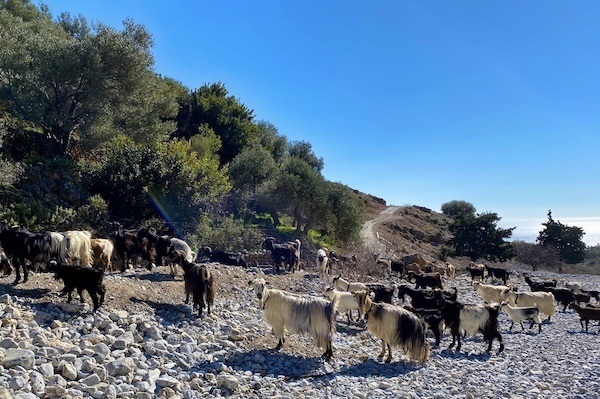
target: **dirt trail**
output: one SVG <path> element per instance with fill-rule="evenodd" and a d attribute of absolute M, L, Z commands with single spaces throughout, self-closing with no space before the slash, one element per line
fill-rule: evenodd
<path fill-rule="evenodd" d="M 370 248 L 373 253 L 377 253 L 384 256 L 388 256 L 389 249 L 383 241 L 379 239 L 374 228 L 377 224 L 392 220 L 396 218 L 394 215 L 397 210 L 401 208 L 400 206 L 390 206 L 385 209 L 375 218 L 364 223 L 361 232 L 361 237 L 366 247 Z"/>

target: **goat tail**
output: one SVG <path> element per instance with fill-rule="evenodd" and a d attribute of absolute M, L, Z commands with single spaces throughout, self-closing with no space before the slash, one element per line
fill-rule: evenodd
<path fill-rule="evenodd" d="M 404 346 L 407 355 L 410 359 L 419 363 L 424 364 L 429 359 L 430 351 L 429 345 L 426 339 L 426 335 L 427 325 L 421 320 L 412 317 L 408 324 L 408 331 L 413 330 L 412 331 L 407 338 L 405 335 L 404 342 Z M 404 329 L 401 325 L 400 330 Z M 405 334 L 407 330 L 404 330 Z"/>

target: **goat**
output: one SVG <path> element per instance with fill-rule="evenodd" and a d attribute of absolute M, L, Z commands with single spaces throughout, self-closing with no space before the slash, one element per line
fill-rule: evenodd
<path fill-rule="evenodd" d="M 414 314 L 400 307 L 384 303 L 379 303 L 373 302 L 365 292 L 355 292 L 354 294 L 365 315 L 368 315 L 367 322 L 367 330 L 382 341 L 382 351 L 377 357 L 382 360 L 386 353 L 386 346 L 388 354 L 385 362 L 390 363 L 392 359 L 392 346 L 399 346 L 403 348 L 407 356 L 412 360 L 422 364 L 426 362 L 429 357 L 429 346 L 426 340 L 426 336 L 427 326 L 425 322 Z"/>
<path fill-rule="evenodd" d="M 500 303 L 502 300 L 502 294 L 504 291 L 508 291 L 512 290 L 513 286 L 498 285 L 500 286 L 484 284 L 476 281 L 473 285 L 474 290 L 480 292 L 483 300 L 486 303 Z"/>
<path fill-rule="evenodd" d="M 316 260 L 317 270 L 325 274 L 330 274 L 331 269 L 329 261 L 329 258 L 327 254 L 327 248 L 320 248 L 317 252 L 316 256 Z"/>
<path fill-rule="evenodd" d="M 294 265 L 296 261 L 296 257 L 297 253 L 295 248 L 288 244 L 277 244 L 274 237 L 268 237 L 263 240 L 261 247 L 270 252 L 273 260 L 276 271 L 279 272 L 281 268 L 287 265 L 287 270 L 293 270 Z"/>
<path fill-rule="evenodd" d="M 348 326 L 352 320 L 351 310 L 358 310 L 358 317 L 357 321 L 361 319 L 362 313 L 357 301 L 353 293 L 344 291 L 339 291 L 332 287 L 328 287 L 325 292 L 325 296 L 331 301 L 336 303 L 336 311 L 340 313 L 346 313 L 348 320 Z"/>
<path fill-rule="evenodd" d="M 211 273 L 206 266 L 193 263 L 187 260 L 184 253 L 179 252 L 175 255 L 180 259 L 182 267 L 184 271 L 184 290 L 186 297 L 184 304 L 189 304 L 190 293 L 193 299 L 192 312 L 197 311 L 199 316 L 202 316 L 203 309 L 206 307 L 209 315 L 211 312 L 211 307 L 214 302 L 214 279 Z"/>
<path fill-rule="evenodd" d="M 575 294 L 573 294 L 574 298 L 574 301 L 578 303 L 582 303 L 586 304 L 590 302 L 592 297 L 590 293 L 584 292 L 584 290 L 582 290 L 581 293 Z"/>
<path fill-rule="evenodd" d="M 32 233 L 25 229 L 15 227 L 6 229 L 3 225 L 0 229 L 0 244 L 4 249 L 6 256 L 11 259 L 15 270 L 16 277 L 12 284 L 15 285 L 19 283 L 21 279 L 21 268 L 23 271 L 23 282 L 28 281 L 29 272 L 26 266 L 26 261 L 36 264 L 42 264 L 43 260 L 43 250 L 46 239 L 45 235 Z"/>
<path fill-rule="evenodd" d="M 575 293 L 579 293 L 581 290 L 581 285 L 579 282 L 573 281 L 568 281 L 562 278 L 558 280 L 557 287 L 561 288 L 565 288 Z"/>
<path fill-rule="evenodd" d="M 210 262 L 216 262 L 224 265 L 237 266 L 247 267 L 247 262 L 241 254 L 237 254 L 230 252 L 226 252 L 222 250 L 214 250 L 205 245 L 199 253 L 197 258 L 202 260 L 206 259 Z"/>
<path fill-rule="evenodd" d="M 55 260 L 51 260 L 47 267 L 48 270 L 55 273 L 55 280 L 63 280 L 64 286 L 61 292 L 61 296 L 67 294 L 67 303 L 70 303 L 72 299 L 72 291 L 76 288 L 80 298 L 80 303 L 84 303 L 83 293 L 84 289 L 88 292 L 93 302 L 93 311 L 95 311 L 103 304 L 106 292 L 106 288 L 103 284 L 103 271 L 84 266 L 75 266 L 62 264 L 58 264 Z"/>
<path fill-rule="evenodd" d="M 432 288 L 437 288 L 442 289 L 442 282 L 440 274 L 436 273 L 415 273 L 409 272 L 408 277 L 410 282 L 414 277 L 416 288 L 422 288 L 424 289 L 428 287 Z"/>
<path fill-rule="evenodd" d="M 484 265 L 485 270 L 490 278 L 494 278 L 501 279 L 506 286 L 507 281 L 510 276 L 511 272 L 512 271 L 501 268 L 497 268 L 486 265 Z"/>
<path fill-rule="evenodd" d="M 196 257 L 196 255 L 191 249 L 189 245 L 183 240 L 174 237 L 170 239 L 170 244 L 167 251 L 167 257 L 169 258 L 170 274 L 171 276 L 175 277 L 177 274 L 176 264 L 179 264 L 183 269 L 182 261 L 193 262 Z"/>
<path fill-rule="evenodd" d="M 107 270 L 113 271 L 111 259 L 114 250 L 114 246 L 111 240 L 99 238 L 95 238 L 90 240 L 93 257 L 93 263 L 94 267 L 99 267 L 106 271 Z"/>
<path fill-rule="evenodd" d="M 350 282 L 342 278 L 340 273 L 340 275 L 333 278 L 332 285 L 335 289 L 342 291 L 354 292 L 361 291 L 365 291 L 369 292 L 369 288 L 368 288 L 367 284 L 358 282 Z"/>
<path fill-rule="evenodd" d="M 557 281 L 555 280 L 533 280 L 529 275 L 524 273 L 524 278 L 525 282 L 530 286 L 531 291 L 543 291 L 545 287 L 546 288 L 551 287 L 556 287 L 557 285 Z"/>
<path fill-rule="evenodd" d="M 600 302 L 600 291 L 596 290 L 589 290 L 581 289 L 581 294 L 587 294 L 596 299 L 597 302 Z"/>
<path fill-rule="evenodd" d="M 554 303 L 554 297 L 552 293 L 546 292 L 526 292 L 504 291 L 502 294 L 502 300 L 506 300 L 511 306 L 530 307 L 538 305 L 540 312 L 548 315 L 548 322 L 551 318 L 556 312 L 556 307 Z"/>
<path fill-rule="evenodd" d="M 432 290 L 426 290 L 414 289 L 409 286 L 404 284 L 398 286 L 398 298 L 404 302 L 405 296 L 409 296 L 411 299 L 411 304 L 413 308 L 432 309 L 436 309 L 440 307 L 441 303 L 440 298 L 435 296 Z"/>
<path fill-rule="evenodd" d="M 439 347 L 441 340 L 443 330 L 444 326 L 442 317 L 441 313 L 441 309 L 433 309 L 413 308 L 412 306 L 404 305 L 403 308 L 415 314 L 426 322 L 428 326 L 430 331 L 434 334 L 435 342 L 435 346 Z"/>
<path fill-rule="evenodd" d="M 583 330 L 584 326 L 584 320 L 585 322 L 585 331 L 588 332 L 588 325 L 590 320 L 600 320 L 600 308 L 594 307 L 582 307 L 575 302 L 574 302 L 569 305 L 580 317 L 580 323 Z"/>
<path fill-rule="evenodd" d="M 454 279 L 455 277 L 456 272 L 456 268 L 453 264 L 447 263 L 446 266 L 446 273 L 448 277 Z"/>
<path fill-rule="evenodd" d="M 539 333 L 541 333 L 542 326 L 542 322 L 539 315 L 539 309 L 537 306 L 529 307 L 514 307 L 505 302 L 501 302 L 501 308 L 508 316 L 511 320 L 511 325 L 509 330 L 512 330 L 515 321 L 519 322 L 523 331 L 524 329 L 522 322 L 524 320 L 531 320 L 530 330 L 534 324 L 537 324 L 539 328 Z"/>
<path fill-rule="evenodd" d="M 441 309 L 442 317 L 446 327 L 450 328 L 452 336 L 452 342 L 449 346 L 449 350 L 453 347 L 458 339 L 456 351 L 460 351 L 461 346 L 460 331 L 463 330 L 470 335 L 474 335 L 479 332 L 483 333 L 484 340 L 488 345 L 486 352 L 491 351 L 494 338 L 498 340 L 500 344 L 498 354 L 504 350 L 504 344 L 501 336 L 498 330 L 498 320 L 499 306 L 483 305 L 467 305 L 457 302 L 444 302 Z"/>
<path fill-rule="evenodd" d="M 575 301 L 575 297 L 573 292 L 566 288 L 559 288 L 547 287 L 541 291 L 549 292 L 553 294 L 556 301 L 562 305 L 563 305 L 563 311 L 565 311 L 570 303 Z"/>
<path fill-rule="evenodd" d="M 125 272 L 129 266 L 129 261 L 137 256 L 139 251 L 137 236 L 138 230 L 124 230 L 119 226 L 118 230 L 111 233 L 109 237 L 113 242 L 115 250 L 122 261 L 121 273 Z"/>
<path fill-rule="evenodd" d="M 466 267 L 466 269 L 469 273 L 471 277 L 472 281 L 474 281 L 477 276 L 482 282 L 484 277 L 485 267 L 483 264 L 477 264 L 473 262 L 469 262 L 471 263 Z"/>
<path fill-rule="evenodd" d="M 0 272 L 4 275 L 10 275 L 12 272 L 12 267 L 11 265 L 8 257 L 4 251 L 4 250 L 0 245 Z"/>
<path fill-rule="evenodd" d="M 66 264 L 70 263 L 69 259 L 69 248 L 70 244 L 68 238 L 62 234 L 57 232 L 45 232 L 45 238 L 42 250 L 42 254 L 38 257 L 42 261 L 41 268 L 44 269 L 48 263 L 53 259 L 62 264 Z"/>
<path fill-rule="evenodd" d="M 393 286 L 387 286 L 383 284 L 377 283 L 367 283 L 365 284 L 368 288 L 368 291 L 373 294 L 372 300 L 375 302 L 382 302 L 391 304 L 392 302 L 393 296 L 395 289 Z"/>
<path fill-rule="evenodd" d="M 279 350 L 285 342 L 284 334 L 287 327 L 290 332 L 311 335 L 319 347 L 324 348 L 323 358 L 333 358 L 332 341 L 336 328 L 335 311 L 336 303 L 318 297 L 296 295 L 280 290 L 267 288 L 267 284 L 264 279 L 256 279 L 249 282 L 258 300 L 260 308 L 264 310 L 265 319 L 272 327 L 278 339 L 278 343 L 274 350 Z"/>
<path fill-rule="evenodd" d="M 92 264 L 91 233 L 88 231 L 67 231 L 62 234 L 69 240 L 69 248 L 68 252 L 70 261 L 73 264 L 77 264 L 81 266 L 86 266 L 90 267 Z"/>

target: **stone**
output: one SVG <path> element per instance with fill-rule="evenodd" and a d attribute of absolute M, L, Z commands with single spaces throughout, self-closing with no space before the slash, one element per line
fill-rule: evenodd
<path fill-rule="evenodd" d="M 16 349 L 11 349 L 6 350 L 2 365 L 6 368 L 10 368 L 20 366 L 26 369 L 30 369 L 34 366 L 35 362 L 35 356 L 34 352 L 30 350 Z"/>
<path fill-rule="evenodd" d="M 238 380 L 234 376 L 226 374 L 221 374 L 217 376 L 217 387 L 221 388 L 222 386 L 231 392 L 233 392 L 237 390 L 239 386 L 239 384 Z"/>
<path fill-rule="evenodd" d="M 67 361 L 63 360 L 61 360 L 58 365 L 57 368 L 57 372 L 61 375 L 66 379 L 72 381 L 77 379 L 77 370 L 75 366 Z"/>

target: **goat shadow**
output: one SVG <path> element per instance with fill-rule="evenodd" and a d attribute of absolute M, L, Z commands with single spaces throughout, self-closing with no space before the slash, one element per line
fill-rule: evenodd
<path fill-rule="evenodd" d="M 46 288 L 39 288 L 25 289 L 21 289 L 10 284 L 0 284 L 0 295 L 7 294 L 14 296 L 24 297 L 25 298 L 40 299 L 48 296 L 52 289 Z"/>
<path fill-rule="evenodd" d="M 357 335 L 366 331 L 366 327 L 364 323 L 362 324 L 356 324 L 356 322 L 351 322 L 349 326 L 345 320 L 341 321 L 338 319 L 336 322 L 337 332 L 353 336 Z"/>
<path fill-rule="evenodd" d="M 483 361 L 489 361 L 492 356 L 492 352 L 469 353 L 462 351 L 465 349 L 461 349 L 461 352 L 457 352 L 453 349 L 444 348 L 439 351 L 438 354 L 440 357 L 456 359 L 463 360 L 478 361 L 482 362 Z"/>
<path fill-rule="evenodd" d="M 163 319 L 162 323 L 169 325 L 176 325 L 182 321 L 178 315 L 183 314 L 187 316 L 189 321 L 193 321 L 200 317 L 193 313 L 191 307 L 183 303 L 181 304 L 173 304 L 140 299 L 135 297 L 130 297 L 130 301 L 133 303 L 142 303 L 153 308 L 158 316 Z M 204 311 L 202 317 L 204 317 L 206 310 Z"/>
<path fill-rule="evenodd" d="M 571 335 L 579 335 L 577 334 L 586 335 L 595 335 L 593 336 L 600 334 L 600 331 L 599 331 L 595 333 L 592 331 L 585 331 L 585 329 L 584 329 L 577 331 L 571 330 L 567 330 L 567 333 Z M 596 327 L 600 325 L 600 324 L 598 324 L 594 326 Z"/>
<path fill-rule="evenodd" d="M 121 277 L 124 278 L 136 278 L 143 281 L 157 282 L 172 281 L 183 281 L 181 280 L 177 280 L 172 276 L 170 274 L 166 274 L 157 272 L 152 272 L 148 273 L 142 274 L 137 273 L 129 274 L 122 274 Z"/>
<path fill-rule="evenodd" d="M 337 374 L 341 374 L 354 377 L 359 377 L 372 376 L 389 378 L 407 374 L 424 366 L 411 362 L 406 362 L 397 358 L 401 352 L 400 350 L 396 355 L 396 360 L 393 359 L 391 363 L 387 363 L 371 358 L 359 363 L 351 365 L 343 365 Z"/>
<path fill-rule="evenodd" d="M 306 357 L 269 349 L 252 349 L 244 355 L 244 360 L 240 361 L 235 358 L 230 358 L 225 361 L 227 365 L 238 371 L 249 371 L 253 373 L 259 373 L 262 375 L 285 375 L 285 380 L 293 380 L 307 378 L 313 378 L 324 377 L 335 372 L 332 367 L 325 367 L 326 359 L 319 357 Z M 249 361 L 246 359 L 256 359 L 258 358 L 265 359 L 261 362 L 255 361 Z M 199 364 L 197 367 L 205 368 L 208 364 Z"/>

